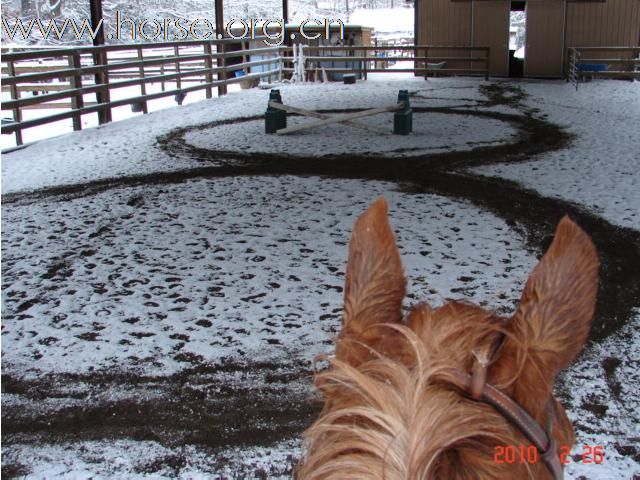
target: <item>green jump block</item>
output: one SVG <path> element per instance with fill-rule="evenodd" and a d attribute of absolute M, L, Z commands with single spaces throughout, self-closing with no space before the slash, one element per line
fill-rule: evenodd
<path fill-rule="evenodd" d="M 287 116 L 286 112 L 268 105 L 265 115 L 265 133 L 270 134 L 276 133 L 276 131 L 287 127 Z M 274 101 L 282 104 L 282 98 L 278 89 L 271 89 L 269 97 L 269 101 Z"/>

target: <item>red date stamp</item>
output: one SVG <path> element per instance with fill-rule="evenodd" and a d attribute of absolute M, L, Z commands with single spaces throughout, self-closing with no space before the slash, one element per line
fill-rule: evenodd
<path fill-rule="evenodd" d="M 501 464 L 537 464 L 540 460 L 540 454 L 538 450 L 535 446 L 531 445 L 526 446 L 522 445 L 509 445 L 507 446 L 496 446 L 494 449 L 494 462 Z M 569 455 L 571 451 L 571 447 L 563 444 L 560 448 L 560 460 L 564 465 L 571 463 L 571 459 L 574 458 L 584 464 L 600 464 L 604 462 L 604 447 L 599 445 L 583 445 L 580 451 L 576 453 L 573 457 Z"/>

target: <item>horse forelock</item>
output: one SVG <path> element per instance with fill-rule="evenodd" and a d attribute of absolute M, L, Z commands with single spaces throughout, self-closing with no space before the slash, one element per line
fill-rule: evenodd
<path fill-rule="evenodd" d="M 369 360 L 356 367 L 335 358 L 326 358 L 330 367 L 316 376 L 316 385 L 326 401 L 322 415 L 307 432 L 305 438 L 309 453 L 302 475 L 305 479 L 324 478 L 383 478 L 388 479 L 447 478 L 500 478 L 505 469 L 494 461 L 494 447 L 501 445 L 525 444 L 521 435 L 513 430 L 502 416 L 489 405 L 471 400 L 462 390 L 457 378 L 450 373 L 452 368 L 469 369 L 473 356 L 470 345 L 480 346 L 505 333 L 504 321 L 474 305 L 458 302 L 451 302 L 434 311 L 426 306 L 418 306 L 411 311 L 405 324 L 387 324 L 378 326 L 381 337 L 378 345 L 384 345 L 384 338 L 394 338 L 397 350 L 397 336 L 403 337 L 403 351 L 392 357 L 373 349 Z M 451 467 L 464 464 L 465 468 Z M 313 448 L 317 444 L 323 448 Z"/>

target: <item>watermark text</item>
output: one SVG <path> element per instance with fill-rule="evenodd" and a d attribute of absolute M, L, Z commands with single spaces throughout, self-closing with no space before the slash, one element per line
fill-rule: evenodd
<path fill-rule="evenodd" d="M 292 39 L 314 40 L 319 38 L 330 39 L 330 34 L 335 32 L 340 40 L 344 40 L 344 23 L 338 19 L 308 19 L 296 24 L 288 24 L 282 19 L 232 19 L 224 26 L 224 32 L 216 32 L 215 23 L 205 18 L 187 19 L 189 18 L 134 19 L 116 10 L 113 25 L 102 18 L 94 28 L 89 19 L 84 18 L 80 20 L 72 18 L 43 20 L 37 17 L 27 20 L 16 18 L 12 20 L 2 19 L 2 36 L 9 41 L 25 41 L 34 36 L 38 36 L 46 40 L 61 41 L 65 38 L 73 38 L 78 41 L 85 39 L 96 40 L 101 28 L 105 29 L 107 39 L 117 41 L 163 41 L 208 40 L 227 38 L 239 40 L 252 40 L 261 39 L 267 46 L 279 46 L 285 41 L 287 34 Z"/>

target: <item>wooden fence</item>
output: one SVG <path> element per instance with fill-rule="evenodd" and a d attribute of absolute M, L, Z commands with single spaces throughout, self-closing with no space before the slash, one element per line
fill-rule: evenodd
<path fill-rule="evenodd" d="M 2 134 L 15 133 L 18 146 L 22 144 L 22 130 L 66 119 L 72 119 L 74 131 L 81 129 L 81 115 L 98 113 L 100 123 L 111 122 L 111 110 L 117 107 L 131 105 L 134 110 L 147 113 L 147 101 L 174 95 L 179 104 L 187 93 L 205 89 L 207 98 L 212 98 L 212 88 L 218 88 L 218 94 L 225 94 L 227 85 L 280 74 L 279 47 L 247 48 L 247 42 L 236 40 L 215 40 L 108 46 L 31 50 L 2 54 L 2 90 L 10 92 L 11 100 L 2 102 L 2 110 L 11 110 L 14 118 L 2 120 Z M 28 120 L 23 119 L 23 110 L 32 108 L 64 108 L 69 110 Z M 140 88 L 138 94 L 115 100 L 110 97 L 114 90 L 133 86 Z M 162 92 L 147 93 L 147 87 L 151 83 L 162 83 Z M 95 94 L 96 102 L 84 101 L 87 94 Z M 176 87 L 167 90 L 164 85 L 170 82 Z M 23 96 L 23 92 L 32 92 L 31 96 Z M 234 73 L 242 72 L 241 76 Z"/>
<path fill-rule="evenodd" d="M 212 89 L 218 88 L 218 95 L 224 95 L 228 84 L 277 78 L 281 80 L 293 71 L 293 47 L 269 46 L 256 40 L 223 39 L 219 40 L 117 45 L 94 47 L 58 48 L 12 52 L 2 49 L 2 90 L 10 93 L 10 100 L 2 101 L 2 110 L 12 112 L 12 118 L 2 118 L 1 134 L 15 134 L 17 146 L 23 144 L 23 130 L 71 118 L 74 130 L 82 129 L 82 115 L 97 114 L 100 124 L 111 121 L 113 108 L 130 105 L 132 110 L 147 113 L 149 101 L 172 95 L 179 104 L 188 92 L 205 90 L 207 99 L 213 96 Z M 320 69 L 332 75 L 339 73 L 360 73 L 365 79 L 368 73 L 390 71 L 387 67 L 395 61 L 413 62 L 410 68 L 394 68 L 392 72 L 410 72 L 421 77 L 434 74 L 457 75 L 483 75 L 486 79 L 489 73 L 490 49 L 485 47 L 462 47 L 417 45 L 397 46 L 306 46 L 304 54 L 305 75 L 310 79 Z M 52 114 L 30 119 L 23 119 L 23 111 L 34 108 L 63 110 Z M 136 86 L 139 93 L 115 99 L 114 90 Z M 150 83 L 161 83 L 161 92 L 148 93 Z"/>
<path fill-rule="evenodd" d="M 305 70 L 312 75 L 319 69 L 333 73 L 361 73 L 365 79 L 368 73 L 390 72 L 388 67 L 391 63 L 413 61 L 413 68 L 394 68 L 392 72 L 408 72 L 420 76 L 425 76 L 437 74 L 452 75 L 481 75 L 488 79 L 490 60 L 490 47 L 484 47 L 410 45 L 390 45 L 386 46 L 306 46 L 304 55 L 305 65 Z M 283 47 L 283 54 L 288 61 L 292 58 L 292 47 Z M 286 66 L 282 69 L 286 72 L 293 72 L 294 68 Z"/>

